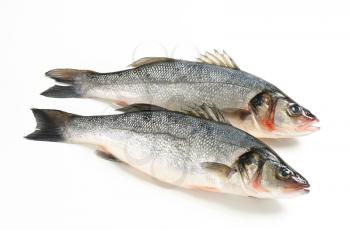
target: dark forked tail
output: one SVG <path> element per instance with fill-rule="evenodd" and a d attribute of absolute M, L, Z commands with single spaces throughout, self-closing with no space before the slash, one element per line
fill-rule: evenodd
<path fill-rule="evenodd" d="M 32 109 L 35 118 L 37 123 L 36 130 L 32 133 L 24 137 L 27 139 L 39 141 L 64 142 L 63 132 L 64 128 L 68 121 L 72 119 L 76 115 L 57 110 L 36 109 Z"/>
<path fill-rule="evenodd" d="M 84 79 L 85 78 L 91 75 L 96 74 L 96 72 L 88 70 L 66 69 L 56 69 L 48 71 L 45 75 L 59 82 L 67 85 L 56 85 L 52 87 L 41 93 L 41 95 L 49 97 L 58 98 L 81 98 L 81 85 Z"/>

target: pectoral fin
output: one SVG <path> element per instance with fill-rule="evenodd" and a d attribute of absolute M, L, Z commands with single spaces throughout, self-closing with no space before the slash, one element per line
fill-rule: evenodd
<path fill-rule="evenodd" d="M 231 167 L 224 164 L 213 162 L 202 162 L 200 165 L 202 169 L 204 169 L 212 173 L 214 173 L 220 176 L 227 177 L 227 178 L 229 177 L 237 171 Z"/>
<path fill-rule="evenodd" d="M 115 162 L 122 162 L 122 161 L 110 153 L 102 150 L 96 150 L 96 155 L 106 160 L 107 160 Z"/>
<path fill-rule="evenodd" d="M 139 103 L 137 104 L 132 104 L 125 107 L 119 108 L 115 110 L 118 111 L 126 113 L 134 112 L 149 111 L 166 111 L 168 110 L 164 108 L 159 106 L 148 104 Z"/>

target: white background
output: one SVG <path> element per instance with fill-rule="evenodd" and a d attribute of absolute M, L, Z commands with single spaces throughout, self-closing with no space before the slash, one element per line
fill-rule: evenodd
<path fill-rule="evenodd" d="M 283 229 L 318 228 L 349 229 L 350 182 L 349 164 L 350 160 L 349 141 L 350 16 L 347 1 L 271 1 L 150 1 L 67 1 L 37 1 L 1 0 L 0 5 L 0 92 L 1 104 L 0 199 L 0 229 L 128 229 Z M 30 107 L 59 109 L 80 114 L 105 114 L 113 112 L 108 105 L 84 99 L 56 99 L 41 97 L 39 93 L 53 85 L 53 81 L 44 77 L 44 72 L 53 68 L 64 67 L 90 69 L 102 72 L 122 70 L 136 57 L 166 55 L 193 61 L 198 52 L 215 49 L 226 49 L 242 69 L 272 82 L 301 104 L 308 108 L 321 119 L 321 132 L 306 137 L 290 140 L 270 141 L 271 146 L 291 165 L 308 179 L 311 185 L 311 194 L 290 199 L 274 200 L 262 200 L 186 190 L 162 185 L 128 167 L 117 165 L 96 157 L 93 150 L 80 146 L 55 143 L 27 141 L 22 137 L 34 130 L 35 123 Z"/>

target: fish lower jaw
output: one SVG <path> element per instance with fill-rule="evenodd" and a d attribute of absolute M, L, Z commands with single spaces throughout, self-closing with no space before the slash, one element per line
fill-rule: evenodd
<path fill-rule="evenodd" d="M 316 126 L 309 126 L 303 129 L 306 131 L 311 132 L 315 132 L 320 130 L 320 127 Z"/>
<path fill-rule="evenodd" d="M 301 132 L 306 134 L 304 135 L 315 132 L 320 130 L 320 127 L 315 125 L 319 122 L 317 121 L 313 121 L 315 122 L 311 122 L 304 125 L 299 126 L 296 130 L 296 131 Z"/>
<path fill-rule="evenodd" d="M 283 193 L 284 197 L 291 197 L 295 196 L 300 195 L 308 194 L 310 191 L 309 187 L 305 187 L 303 188 L 287 188 L 283 189 Z"/>

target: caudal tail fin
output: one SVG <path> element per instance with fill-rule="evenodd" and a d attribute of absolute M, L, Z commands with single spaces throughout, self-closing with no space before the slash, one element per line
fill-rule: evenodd
<path fill-rule="evenodd" d="M 81 87 L 82 83 L 86 77 L 88 77 L 97 73 L 93 71 L 88 70 L 66 69 L 54 69 L 45 73 L 45 75 L 53 79 L 57 82 L 63 83 L 67 85 L 56 85 L 52 87 L 41 93 L 41 95 L 49 97 L 58 98 L 78 98 L 82 96 Z"/>
<path fill-rule="evenodd" d="M 76 115 L 57 110 L 36 109 L 32 109 L 32 111 L 37 123 L 36 130 L 32 133 L 24 137 L 27 139 L 39 141 L 64 142 L 65 141 L 63 135 L 64 128 L 68 121 L 75 117 Z"/>

